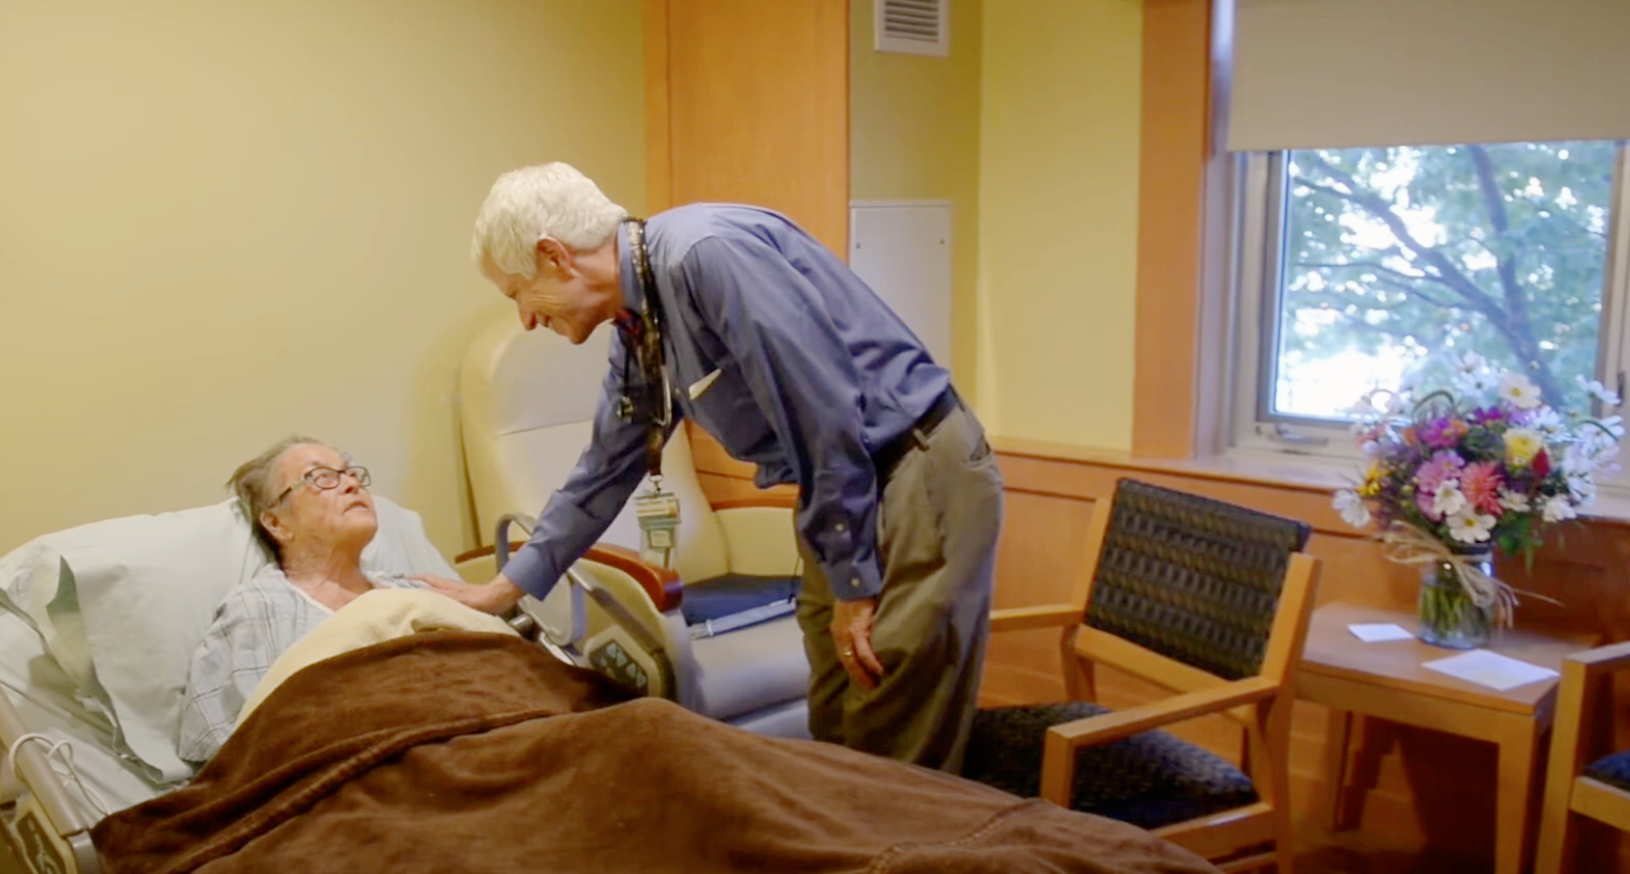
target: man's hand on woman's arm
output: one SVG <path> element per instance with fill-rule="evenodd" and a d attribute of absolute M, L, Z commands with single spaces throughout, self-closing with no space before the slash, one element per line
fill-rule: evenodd
<path fill-rule="evenodd" d="M 513 607 L 526 593 L 510 581 L 504 574 L 500 574 L 487 584 L 472 584 L 426 574 L 415 575 L 410 578 L 423 582 L 436 591 L 474 609 L 496 615 L 500 615 Z"/>

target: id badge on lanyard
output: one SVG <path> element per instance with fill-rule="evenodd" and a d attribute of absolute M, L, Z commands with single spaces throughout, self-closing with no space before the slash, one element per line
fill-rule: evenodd
<path fill-rule="evenodd" d="M 677 496 L 661 489 L 660 477 L 655 477 L 648 491 L 635 499 L 636 514 L 641 532 L 641 558 L 650 563 L 658 565 L 666 569 L 672 569 L 677 543 L 677 531 L 680 521 L 680 504 Z"/>

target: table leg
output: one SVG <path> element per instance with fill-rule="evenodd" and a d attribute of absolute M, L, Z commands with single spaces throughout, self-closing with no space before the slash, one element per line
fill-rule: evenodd
<path fill-rule="evenodd" d="M 1521 874 L 1525 865 L 1532 823 L 1529 815 L 1532 805 L 1535 769 L 1541 729 L 1534 720 L 1503 714 L 1498 751 L 1495 845 L 1495 874 Z"/>
<path fill-rule="evenodd" d="M 1344 827 L 1342 804 L 1352 727 L 1353 715 L 1350 711 L 1329 707 L 1328 711 L 1325 755 L 1326 791 L 1324 796 L 1325 816 L 1332 830 L 1341 831 Z"/>

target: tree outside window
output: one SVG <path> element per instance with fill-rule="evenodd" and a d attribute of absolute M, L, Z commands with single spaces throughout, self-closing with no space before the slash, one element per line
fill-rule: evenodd
<path fill-rule="evenodd" d="M 1498 367 L 1526 373 L 1548 403 L 1563 410 L 1589 411 L 1589 399 L 1576 377 L 1595 378 L 1602 325 L 1604 272 L 1608 256 L 1617 144 L 1610 141 L 1292 151 L 1284 154 L 1278 280 L 1270 290 L 1277 304 L 1270 315 L 1275 336 L 1264 385 L 1267 412 L 1275 417 L 1342 419 L 1359 395 L 1372 387 L 1393 388 L 1409 373 L 1423 384 L 1449 384 L 1455 359 L 1473 351 Z"/>

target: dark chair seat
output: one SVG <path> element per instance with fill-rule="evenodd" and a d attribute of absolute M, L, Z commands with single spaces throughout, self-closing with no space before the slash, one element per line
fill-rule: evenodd
<path fill-rule="evenodd" d="M 1081 749 L 1077 755 L 1071 805 L 1074 810 L 1100 815 L 1150 829 L 1252 804 L 1259 799 L 1247 775 L 1228 761 L 1163 731 L 1149 731 L 1114 743 Z M 1046 731 L 1050 726 L 1112 712 L 1093 703 L 1072 703 L 980 710 L 976 714 L 962 775 L 1023 797 L 1038 797 Z"/>
<path fill-rule="evenodd" d="M 800 577 L 773 577 L 738 574 L 727 574 L 686 585 L 680 607 L 687 625 L 694 625 L 711 620 L 717 620 L 779 602 L 790 602 L 798 596 L 802 582 Z"/>
<path fill-rule="evenodd" d="M 1583 769 L 1583 775 L 1621 789 L 1630 791 L 1630 749 L 1609 755 L 1592 762 Z"/>

